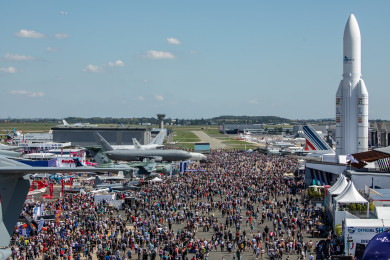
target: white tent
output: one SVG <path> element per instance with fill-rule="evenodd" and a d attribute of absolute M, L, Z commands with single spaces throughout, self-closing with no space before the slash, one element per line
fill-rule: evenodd
<path fill-rule="evenodd" d="M 341 194 L 334 198 L 337 203 L 368 203 L 368 201 L 362 196 L 360 194 L 355 187 L 352 181 L 349 181 L 348 185 L 347 186 Z"/>
<path fill-rule="evenodd" d="M 369 202 L 361 195 L 360 194 L 355 187 L 352 181 L 349 181 L 348 185 L 347 186 L 341 194 L 334 198 L 334 199 L 336 206 L 336 210 L 338 210 L 339 204 L 349 204 L 356 203 L 367 204 L 367 217 L 369 214 Z"/>
<path fill-rule="evenodd" d="M 162 182 L 162 179 L 158 177 L 155 178 L 149 181 L 152 182 Z"/>
<path fill-rule="evenodd" d="M 332 187 L 328 189 L 328 193 L 332 195 L 338 195 L 342 193 L 344 191 L 348 184 L 348 182 L 345 176 L 343 175 L 341 175 L 338 180 Z"/>

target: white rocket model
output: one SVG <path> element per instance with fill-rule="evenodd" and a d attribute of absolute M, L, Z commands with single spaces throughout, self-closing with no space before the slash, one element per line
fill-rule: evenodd
<path fill-rule="evenodd" d="M 341 81 L 336 94 L 336 155 L 344 155 L 367 151 L 368 149 L 368 93 L 361 75 L 361 41 L 360 30 L 355 16 L 351 14 L 345 27 L 343 42 L 343 78 Z"/>

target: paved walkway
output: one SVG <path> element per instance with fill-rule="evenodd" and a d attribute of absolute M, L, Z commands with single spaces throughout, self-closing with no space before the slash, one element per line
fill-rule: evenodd
<path fill-rule="evenodd" d="M 196 135 L 197 135 L 201 142 L 205 142 L 210 143 L 210 148 L 213 149 L 222 149 L 226 147 L 225 143 L 224 145 L 223 142 L 223 141 L 209 136 L 209 135 L 202 131 L 191 131 Z"/>

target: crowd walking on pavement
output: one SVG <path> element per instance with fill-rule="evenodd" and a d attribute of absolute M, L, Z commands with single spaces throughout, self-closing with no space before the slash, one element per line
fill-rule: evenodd
<path fill-rule="evenodd" d="M 290 180 L 282 177 L 284 173 L 296 172 L 298 165 L 298 160 L 287 157 L 266 155 L 254 152 L 218 150 L 210 152 L 206 163 L 192 163 L 184 173 L 172 176 L 164 176 L 163 182 L 149 184 L 136 193 L 137 205 L 123 210 L 110 206 L 107 201 L 94 202 L 94 194 L 90 193 L 64 196 L 56 200 L 26 204 L 22 214 L 31 217 L 36 203 L 43 203 L 44 212 L 62 212 L 58 220 L 45 221 L 42 229 L 37 235 L 27 236 L 16 229 L 11 243 L 12 259 L 152 259 L 209 259 L 314 259 L 317 239 L 311 238 L 317 223 L 323 221 L 323 214 L 314 208 L 304 197 L 304 185 L 301 179 Z M 123 198 L 128 194 L 118 193 L 117 198 Z"/>

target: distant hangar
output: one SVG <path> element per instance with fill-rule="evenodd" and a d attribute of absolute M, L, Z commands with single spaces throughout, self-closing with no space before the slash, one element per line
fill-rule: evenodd
<path fill-rule="evenodd" d="M 141 144 L 148 144 L 151 140 L 151 130 L 148 128 L 141 128 L 119 127 L 97 127 L 85 126 L 79 127 L 62 126 L 52 127 L 53 137 L 53 142 L 71 142 L 72 146 L 89 146 L 96 145 L 96 141 L 93 132 L 99 132 L 110 144 L 115 145 L 133 145 L 132 138 L 136 138 Z"/>

